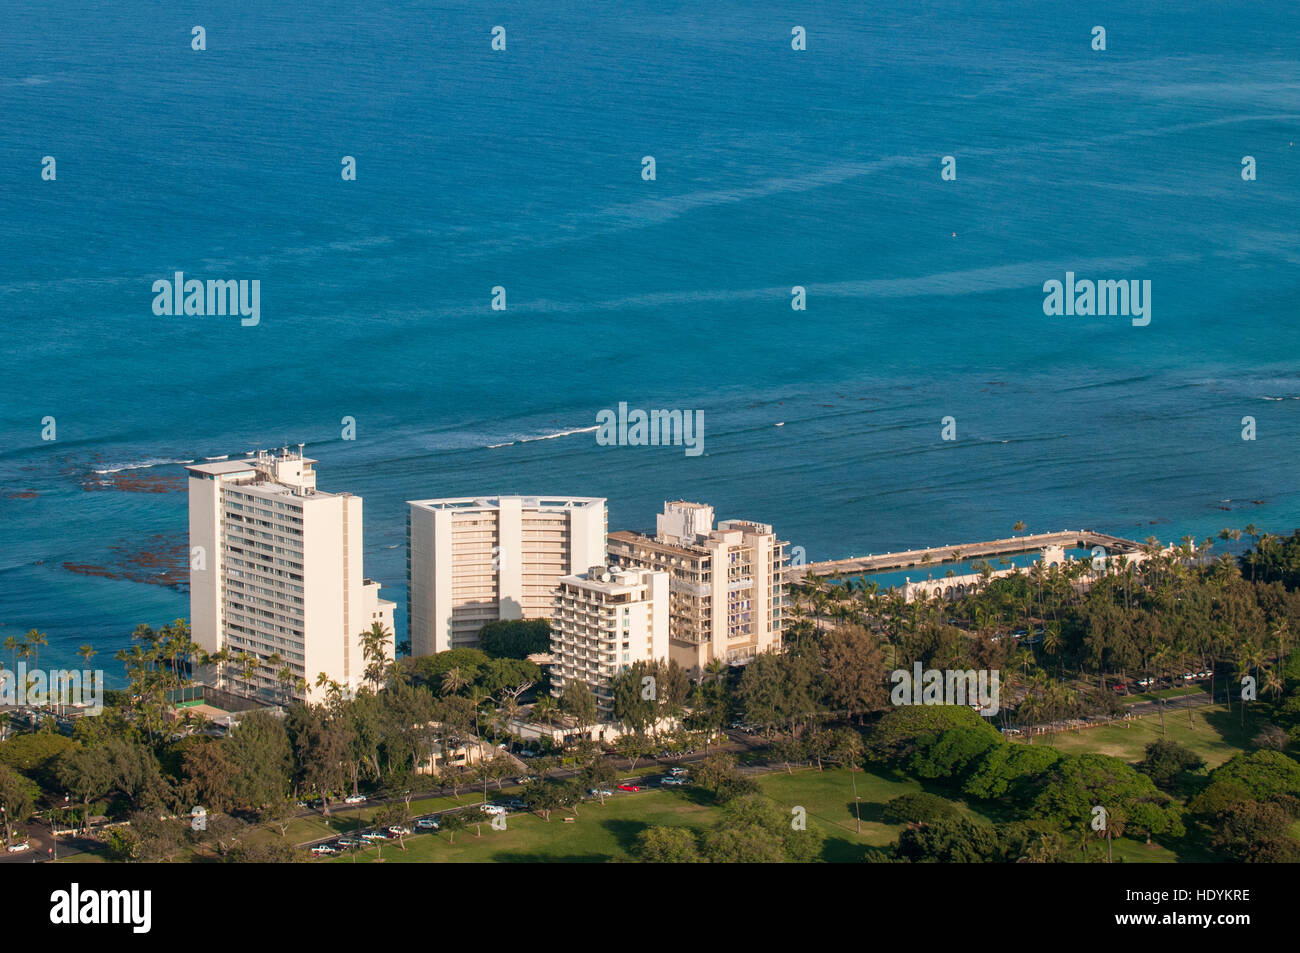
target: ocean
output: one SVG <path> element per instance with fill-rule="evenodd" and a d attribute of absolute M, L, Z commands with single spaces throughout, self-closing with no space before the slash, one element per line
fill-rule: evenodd
<path fill-rule="evenodd" d="M 678 2 L 320 3 L 302 11 L 259 3 L 5 3 L 0 43 L 0 300 L 7 322 L 0 390 L 0 638 L 38 627 L 51 638 L 41 660 L 70 665 L 88 641 L 113 682 L 132 627 L 188 615 L 188 594 L 157 582 L 184 570 L 183 462 L 302 442 L 319 462 L 320 487 L 365 497 L 366 571 L 397 604 L 404 638 L 406 499 L 508 493 L 607 496 L 611 528 L 648 529 L 667 498 L 712 502 L 719 517 L 766 521 L 813 560 L 1006 536 L 1019 519 L 1032 531 L 1084 528 L 1163 541 L 1251 524 L 1281 534 L 1300 525 L 1295 459 L 1300 433 L 1300 60 L 1296 4 L 956 2 Z M 619 406 L 703 411 L 704 450 L 598 444 L 596 414 Z M 260 281 L 260 318 L 155 314 L 153 284 L 179 271 L 198 279 Z M 1121 316 L 1046 316 L 1044 282 L 1088 279 L 1151 281 L 1148 326 Z M 806 311 L 791 310 L 793 287 L 806 288 Z M 1106 50 L 1092 50 L 1093 26 L 1106 27 Z M 506 50 L 491 49 L 495 25 L 506 27 Z M 206 50 L 191 49 L 193 26 L 203 26 Z"/>

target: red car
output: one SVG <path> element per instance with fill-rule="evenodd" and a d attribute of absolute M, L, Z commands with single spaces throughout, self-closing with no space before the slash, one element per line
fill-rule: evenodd
<path fill-rule="evenodd" d="M 1112 686 L 1113 690 L 1118 694 L 1122 695 L 1126 695 L 1129 693 L 1127 687 L 1122 683 L 1120 684 L 1116 684 Z"/>
<path fill-rule="evenodd" d="M 634 785 L 630 784 L 621 784 L 617 785 L 619 790 L 632 792 L 636 792 L 640 790 L 639 786 Z"/>

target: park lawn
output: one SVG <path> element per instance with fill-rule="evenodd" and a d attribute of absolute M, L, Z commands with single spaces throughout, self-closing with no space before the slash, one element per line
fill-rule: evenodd
<path fill-rule="evenodd" d="M 1035 736 L 1034 744 L 1045 744 L 1071 754 L 1096 753 L 1117 757 L 1132 764 L 1144 759 L 1146 746 L 1156 740 L 1167 738 L 1189 747 L 1205 760 L 1209 769 L 1216 767 L 1242 751 L 1252 750 L 1256 747 L 1251 741 L 1262 725 L 1248 712 L 1242 727 L 1238 705 L 1230 716 L 1223 704 L 1192 710 L 1190 727 L 1187 711 L 1166 711 L 1164 716 L 1165 734 L 1161 732 L 1160 714 L 1151 714 L 1106 726 Z"/>
<path fill-rule="evenodd" d="M 1172 688 L 1139 693 L 1122 697 L 1126 703 L 1135 703 L 1155 701 L 1161 698 L 1169 699 L 1189 695 L 1194 695 L 1207 690 L 1199 685 L 1186 685 Z"/>
<path fill-rule="evenodd" d="M 1186 850 L 1176 853 L 1153 840 L 1150 846 L 1145 843 L 1145 837 L 1140 834 L 1133 837 L 1125 836 L 1112 841 L 1113 862 L 1136 863 L 1175 863 L 1192 859 Z M 1099 839 L 1096 843 L 1089 846 L 1089 856 L 1106 856 L 1106 843 Z M 1208 858 L 1197 857 L 1196 860 L 1203 860 Z"/>
<path fill-rule="evenodd" d="M 606 862 L 612 860 L 633 860 L 637 833 L 649 826 L 687 826 L 702 830 L 714 825 L 719 815 L 718 808 L 696 802 L 683 793 L 654 790 L 633 794 L 616 794 L 603 805 L 591 800 L 578 807 L 578 818 L 569 824 L 562 819 L 570 814 L 554 810 L 548 823 L 536 814 L 512 814 L 507 817 L 507 830 L 494 830 L 488 822 L 481 825 L 481 838 L 472 826 L 456 833 L 454 845 L 445 833 L 417 834 L 407 838 L 404 852 L 395 839 L 382 845 L 383 862 Z M 372 847 L 357 852 L 356 862 L 375 862 L 381 849 Z M 346 854 L 329 860 L 336 863 L 354 863 L 352 856 Z"/>
<path fill-rule="evenodd" d="M 862 833 L 858 835 L 853 798 L 853 781 L 847 768 L 829 768 L 821 772 L 815 768 L 804 768 L 789 774 L 783 771 L 762 776 L 757 779 L 765 795 L 785 813 L 800 805 L 805 808 L 811 823 L 820 828 L 827 838 L 823 859 L 829 862 L 861 861 L 867 848 L 890 847 L 906 825 L 885 823 L 882 818 L 884 803 L 904 794 L 926 791 L 927 787 L 919 781 L 883 768 L 856 771 L 857 793 L 861 801 Z M 975 808 L 945 791 L 935 790 L 937 794 L 955 805 L 964 816 L 979 823 L 990 823 L 1002 819 L 982 806 Z"/>
<path fill-rule="evenodd" d="M 107 863 L 108 861 L 100 853 L 83 852 L 67 856 L 63 856 L 58 859 L 57 863 L 78 864 Z"/>

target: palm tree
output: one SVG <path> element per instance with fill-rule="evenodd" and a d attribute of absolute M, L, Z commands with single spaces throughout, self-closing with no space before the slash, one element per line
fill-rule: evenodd
<path fill-rule="evenodd" d="M 441 691 L 443 695 L 449 695 L 457 693 L 461 689 L 470 684 L 470 680 L 466 678 L 459 667 L 453 667 L 443 674 L 441 685 Z"/>
<path fill-rule="evenodd" d="M 1158 677 L 1163 677 L 1167 670 L 1171 657 L 1171 649 L 1167 646 L 1159 646 L 1152 659 L 1156 669 Z M 1165 722 L 1164 718 L 1165 704 L 1164 696 L 1159 696 L 1158 701 L 1158 706 L 1161 722 L 1161 733 L 1165 734 Z"/>
<path fill-rule="evenodd" d="M 544 724 L 551 724 L 558 710 L 558 704 L 555 698 L 549 694 L 542 694 L 534 705 L 531 714 L 532 718 Z"/>
<path fill-rule="evenodd" d="M 1275 702 L 1279 699 L 1284 687 L 1284 681 L 1278 674 L 1275 668 L 1267 668 L 1264 673 L 1264 680 L 1263 691 L 1267 692 L 1272 691 L 1275 697 Z"/>
<path fill-rule="evenodd" d="M 276 674 L 281 690 L 281 694 L 282 704 L 286 704 L 290 695 L 290 689 L 295 683 L 295 677 L 289 665 L 286 664 L 279 668 Z"/>
<path fill-rule="evenodd" d="M 245 691 L 251 694 L 255 691 L 253 678 L 261 665 L 257 655 L 245 650 L 240 652 L 237 658 Z"/>
<path fill-rule="evenodd" d="M 1044 623 L 1044 629 L 1042 645 L 1044 653 L 1055 659 L 1062 646 L 1061 631 L 1061 624 L 1056 621 L 1049 621 Z"/>
<path fill-rule="evenodd" d="M 844 729 L 836 737 L 836 759 L 849 768 L 853 793 L 857 827 L 857 834 L 861 834 L 860 802 L 858 798 L 856 787 L 856 773 L 859 768 L 858 763 L 863 753 L 863 745 L 861 737 L 857 732 L 851 729 Z"/>
<path fill-rule="evenodd" d="M 1250 676 L 1250 664 L 1244 652 L 1239 656 L 1234 677 L 1239 685 L 1243 679 Z M 1244 717 L 1247 704 L 1247 699 L 1243 691 L 1241 709 L 1241 724 L 1244 728 Z"/>
<path fill-rule="evenodd" d="M 205 664 L 214 665 L 216 670 L 216 679 L 217 686 L 225 688 L 225 673 L 226 667 L 230 660 L 230 654 L 228 646 L 223 646 L 220 650 L 205 657 Z"/>
<path fill-rule="evenodd" d="M 370 628 L 361 634 L 363 646 L 363 657 L 367 664 L 365 672 L 366 680 L 371 681 L 376 692 L 383 681 L 385 668 L 389 660 L 387 647 L 392 638 L 392 633 L 381 621 L 374 621 Z"/>
<path fill-rule="evenodd" d="M 3 641 L 3 647 L 11 651 L 11 667 L 16 671 L 18 650 L 20 645 L 18 638 L 14 635 L 10 635 Z"/>
<path fill-rule="evenodd" d="M 32 629 L 25 636 L 25 643 L 28 647 L 33 658 L 33 667 L 39 667 L 39 651 L 40 647 L 48 645 L 48 636 L 44 633 Z"/>
<path fill-rule="evenodd" d="M 90 686 L 93 688 L 95 676 L 93 671 L 89 670 L 90 661 L 93 656 L 97 654 L 97 650 L 90 644 L 83 644 L 76 650 L 77 654 L 81 656 L 85 665 L 90 673 Z"/>

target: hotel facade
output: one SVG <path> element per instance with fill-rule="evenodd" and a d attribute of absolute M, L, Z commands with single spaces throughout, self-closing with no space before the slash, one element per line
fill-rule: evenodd
<path fill-rule="evenodd" d="M 305 456 L 299 451 L 260 452 L 242 461 L 224 461 L 188 466 L 188 486 L 192 639 L 210 654 L 225 648 L 232 657 L 247 651 L 260 662 L 249 680 L 234 660 L 221 667 L 220 686 L 243 694 L 302 699 L 321 692 L 314 686 L 320 673 L 352 692 L 363 683 L 365 666 L 361 635 L 378 621 L 392 633 L 394 603 L 379 597 L 380 584 L 364 578 L 361 497 L 317 490 L 315 461 Z M 278 675 L 286 664 L 295 683 L 286 689 Z M 283 661 L 278 666 L 266 660 L 274 654 Z M 307 682 L 305 693 L 296 685 L 298 678 Z"/>
<path fill-rule="evenodd" d="M 610 680 L 629 665 L 641 661 L 667 660 L 669 643 L 669 576 L 665 571 L 613 569 L 597 565 L 585 573 L 566 576 L 559 580 L 552 623 L 551 654 L 555 660 L 551 667 L 552 694 L 558 698 L 570 681 L 584 681 L 595 697 L 601 722 L 613 720 Z"/>
<path fill-rule="evenodd" d="M 434 499 L 408 502 L 408 614 L 412 655 L 419 656 L 477 644 L 479 629 L 488 622 L 512 619 L 551 619 L 555 610 L 556 589 L 561 579 L 606 562 L 607 508 L 604 498 L 499 496 Z"/>
<path fill-rule="evenodd" d="M 777 539 L 770 525 L 742 520 L 720 521 L 714 529 L 714 513 L 711 505 L 671 500 L 657 519 L 655 536 L 621 531 L 608 535 L 608 557 L 611 567 L 664 571 L 669 574 L 669 656 L 696 679 L 713 659 L 738 665 L 765 651 L 781 649 L 786 622 L 786 598 L 787 542 Z"/>

